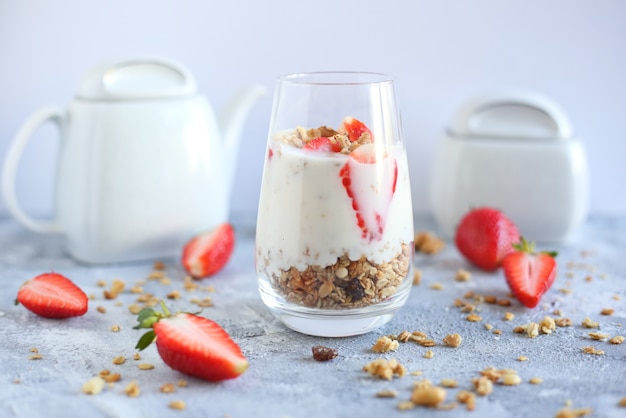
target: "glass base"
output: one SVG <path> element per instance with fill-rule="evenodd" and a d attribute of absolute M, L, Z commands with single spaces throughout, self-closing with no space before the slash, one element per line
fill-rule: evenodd
<path fill-rule="evenodd" d="M 364 334 L 382 326 L 392 319 L 396 311 L 404 305 L 409 296 L 410 286 L 404 286 L 390 299 L 377 304 L 361 308 L 338 310 L 308 308 L 290 303 L 277 296 L 271 287 L 261 285 L 259 288 L 263 302 L 268 306 L 274 316 L 290 329 L 307 335 L 323 337 L 345 337 Z"/>
<path fill-rule="evenodd" d="M 283 311 L 274 313 L 275 316 L 288 327 L 293 330 L 307 335 L 323 337 L 344 337 L 358 335 L 367 333 L 389 322 L 393 317 L 393 313 L 361 318 L 351 318 L 344 316 L 340 317 L 327 315 L 327 316 L 318 315 L 305 317 L 306 316 L 295 315 L 289 312 Z"/>

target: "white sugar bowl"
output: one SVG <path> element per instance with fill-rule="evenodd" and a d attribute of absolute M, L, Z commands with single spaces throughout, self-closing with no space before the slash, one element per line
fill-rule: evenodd
<path fill-rule="evenodd" d="M 520 91 L 504 91 L 471 100 L 459 109 L 447 133 L 438 144 L 431 174 L 431 200 L 434 217 L 444 236 L 452 237 L 460 218 L 473 207 L 490 206 L 501 210 L 517 224 L 521 234 L 531 241 L 558 242 L 567 240 L 586 217 L 588 209 L 588 173 L 586 157 L 582 141 L 574 136 L 568 118 L 562 109 L 550 99 L 534 92 Z"/>

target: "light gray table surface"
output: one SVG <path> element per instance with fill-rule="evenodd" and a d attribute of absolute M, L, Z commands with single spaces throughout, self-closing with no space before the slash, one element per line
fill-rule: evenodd
<path fill-rule="evenodd" d="M 169 284 L 147 279 L 153 269 L 153 262 L 89 266 L 76 263 L 64 253 L 62 237 L 33 234 L 7 218 L 0 219 L 0 417 L 278 417 L 406 417 L 410 416 L 553 417 L 570 400 L 573 408 L 592 408 L 594 417 L 626 417 L 626 409 L 617 405 L 626 394 L 626 343 L 616 345 L 588 338 L 590 330 L 626 337 L 626 217 L 594 215 L 567 244 L 557 244 L 559 271 L 554 285 L 536 309 L 526 309 L 516 302 L 510 307 L 478 303 L 480 322 L 469 322 L 453 302 L 470 291 L 507 299 L 508 289 L 501 272 L 483 273 L 468 266 L 448 240 L 445 250 L 435 255 L 416 254 L 415 265 L 424 274 L 421 284 L 413 287 L 408 301 L 390 323 L 366 335 L 342 338 L 319 338 L 291 332 L 275 320 L 259 298 L 254 270 L 254 216 L 239 216 L 234 219 L 237 241 L 235 253 L 226 268 L 214 277 L 198 283 L 205 288 L 210 285 L 215 291 L 199 290 L 189 292 L 183 288 L 184 273 L 177 259 L 164 259 Z M 182 298 L 167 303 L 174 309 L 192 310 L 191 298 L 211 297 L 214 305 L 201 313 L 221 324 L 241 347 L 250 362 L 249 370 L 237 379 L 215 384 L 184 376 L 166 367 L 153 346 L 141 353 L 142 360 L 133 360 L 134 346 L 142 331 L 134 330 L 135 318 L 127 309 L 138 297 L 127 290 L 139 281 L 145 281 L 144 290 L 161 298 L 178 289 Z M 13 303 L 21 283 L 48 270 L 65 274 L 92 296 L 88 313 L 80 318 L 53 320 L 40 318 Z M 476 409 L 470 413 L 462 406 L 446 411 L 421 408 L 400 412 L 396 404 L 409 399 L 414 381 L 426 378 L 437 384 L 444 378 L 457 379 L 460 388 L 447 390 L 447 401 L 454 401 L 459 389 L 472 389 L 471 382 L 485 367 L 516 369 L 523 382 L 517 386 L 495 385 L 491 395 L 477 398 Z M 379 337 L 404 331 L 423 331 L 437 341 L 432 359 L 423 357 L 428 348 L 409 342 L 390 353 L 376 354 L 370 349 Z M 558 308 L 574 325 L 533 339 L 513 332 L 513 328 L 552 314 Z M 380 358 L 397 358 L 410 372 L 421 371 L 423 375 L 381 380 L 369 376 L 362 367 L 370 361 Z M 94 396 L 81 393 L 81 385 L 104 369 L 121 374 L 121 380 Z M 128 289 L 114 300 L 106 300 L 98 281 L 110 283 L 115 279 L 124 280 Z M 320 344 L 338 349 L 339 357 L 323 363 L 312 360 L 311 347 Z M 464 339 L 459 348 L 444 347 L 442 340 L 448 333 L 459 333 Z M 184 377 L 189 385 L 168 395 L 158 389 L 165 383 L 175 383 Z M 417 217 L 415 230 L 435 230 L 429 217 Z M 142 391 L 138 397 L 125 396 L 124 387 L 135 380 Z M 455 272 L 462 267 L 473 273 L 469 282 L 454 281 Z M 581 325 L 585 316 L 600 322 L 600 330 L 585 329 Z M 374 395 L 384 389 L 397 390 L 397 399 L 381 399 Z M 178 412 L 167 407 L 172 400 L 184 400 L 187 409 Z M 604 350 L 604 355 L 584 354 L 585 345 Z M 122 354 L 128 361 L 114 366 L 112 359 Z M 137 363 L 152 363 L 154 370 L 140 370 Z M 37 348 L 42 359 L 31 360 L 31 348 Z M 503 332 L 500 336 L 486 329 L 486 323 Z M 599 313 L 606 307 L 616 311 L 610 317 Z M 511 322 L 502 318 L 507 310 L 516 316 Z M 527 382 L 534 376 L 544 380 L 537 386 Z M 442 290 L 430 288 L 440 282 Z M 110 329 L 119 324 L 119 333 Z"/>

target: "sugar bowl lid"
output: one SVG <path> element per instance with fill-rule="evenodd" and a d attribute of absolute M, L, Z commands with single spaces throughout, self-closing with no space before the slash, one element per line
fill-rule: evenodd
<path fill-rule="evenodd" d="M 552 140 L 564 140 L 572 137 L 573 133 L 569 119 L 563 109 L 556 103 L 548 97 L 532 91 L 510 89 L 483 95 L 470 100 L 460 107 L 453 119 L 448 131 L 449 135 L 453 137 L 476 138 L 487 139 L 492 138 L 515 139 Z"/>

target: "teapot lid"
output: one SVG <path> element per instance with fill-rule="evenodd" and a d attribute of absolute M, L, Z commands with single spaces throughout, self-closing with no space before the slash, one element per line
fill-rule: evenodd
<path fill-rule="evenodd" d="M 461 107 L 454 117 L 450 130 L 450 135 L 471 138 L 516 138 L 550 140 L 563 140 L 572 137 L 572 129 L 568 117 L 559 105 L 547 97 L 534 92 L 521 90 L 505 90 L 473 99 Z"/>
<path fill-rule="evenodd" d="M 196 92 L 196 82 L 189 70 L 182 65 L 169 59 L 157 58 L 138 58 L 109 63 L 104 63 L 97 66 L 88 72 L 80 84 L 77 96 L 81 99 L 90 100 L 122 101 L 170 98 L 192 94 Z"/>

